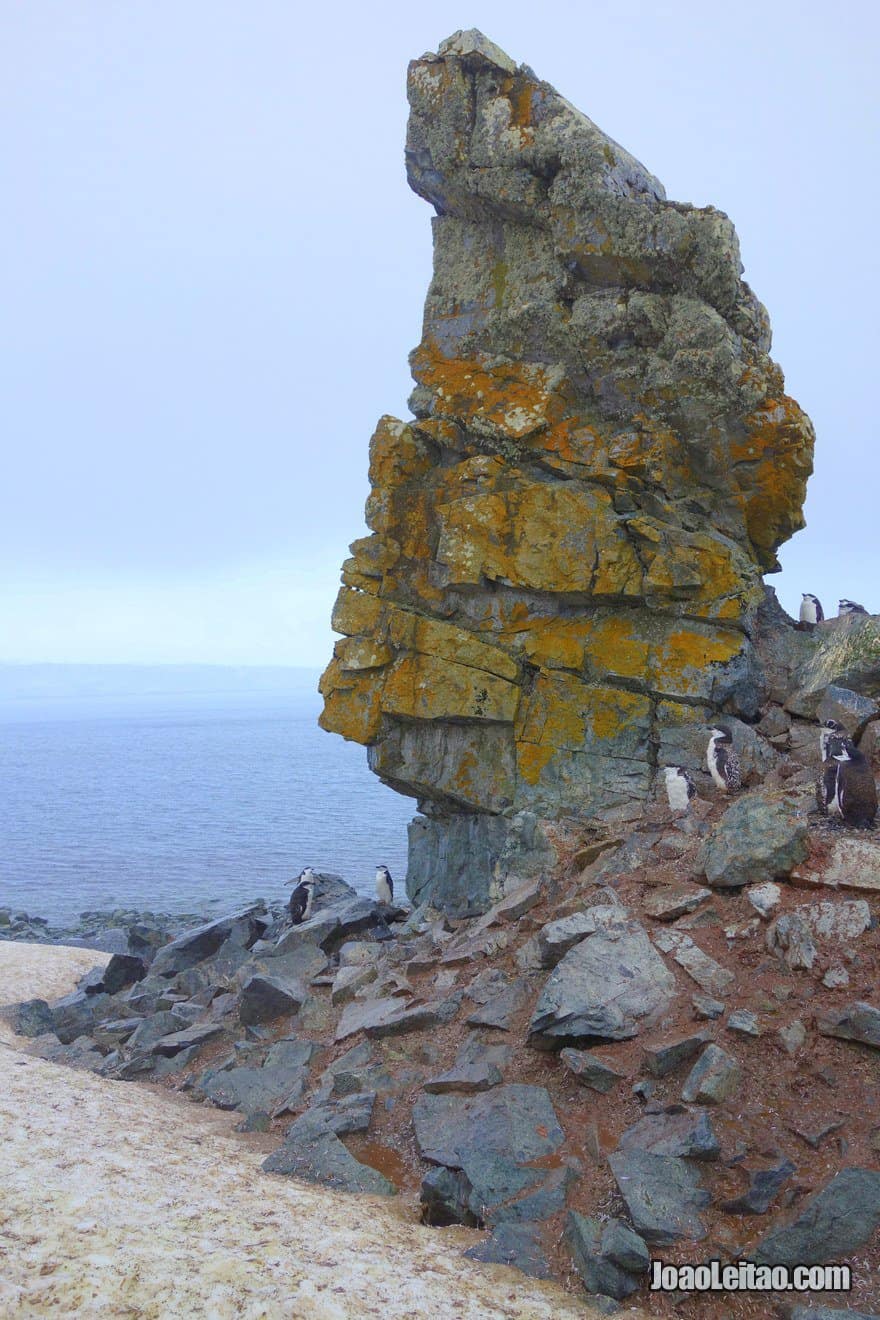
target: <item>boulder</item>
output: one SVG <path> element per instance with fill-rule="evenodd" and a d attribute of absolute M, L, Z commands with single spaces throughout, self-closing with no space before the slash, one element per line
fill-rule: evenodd
<path fill-rule="evenodd" d="M 330 1131 L 323 1131 L 295 1144 L 284 1144 L 263 1162 L 262 1167 L 265 1172 L 293 1176 L 303 1181 L 322 1184 L 336 1190 L 388 1196 L 396 1194 L 397 1188 L 377 1170 L 357 1160 L 348 1150 L 341 1140 Z"/>
<path fill-rule="evenodd" d="M 748 883 L 771 881 L 778 877 L 786 877 L 808 854 L 808 831 L 806 823 L 785 800 L 776 800 L 752 793 L 735 801 L 725 812 L 702 847 L 699 862 L 709 884 L 716 888 L 736 888 Z"/>
<path fill-rule="evenodd" d="M 16 1005 L 9 1011 L 12 1027 L 17 1034 L 28 1037 L 36 1037 L 55 1030 L 54 1014 L 45 1000 L 35 998 Z"/>
<path fill-rule="evenodd" d="M 427 1095 L 419 1098 L 413 1108 L 413 1123 L 419 1154 L 430 1163 L 444 1166 L 453 1178 L 430 1175 L 422 1191 L 423 1205 L 438 1208 L 438 1195 L 448 1222 L 478 1222 L 492 1225 L 505 1221 L 523 1222 L 542 1219 L 562 1208 L 571 1171 L 566 1168 L 535 1167 L 535 1162 L 554 1154 L 565 1139 L 545 1088 L 515 1084 L 500 1086 L 473 1096 Z"/>
<path fill-rule="evenodd" d="M 221 1071 L 210 1069 L 199 1078 L 199 1089 L 211 1103 L 222 1109 L 235 1109 L 247 1114 L 265 1112 L 271 1115 L 282 1112 L 292 1103 L 298 1103 L 304 1092 L 309 1073 L 309 1067 L 317 1048 L 312 1042 L 286 1038 L 274 1044 L 268 1052 L 262 1066 L 234 1066 Z"/>
<path fill-rule="evenodd" d="M 622 1134 L 619 1143 L 619 1150 L 640 1150 L 650 1154 L 714 1161 L 720 1156 L 720 1145 L 708 1114 L 689 1110 L 682 1106 L 672 1106 L 660 1112 L 648 1114 Z"/>
<path fill-rule="evenodd" d="M 817 642 L 811 654 L 795 675 L 786 707 L 796 713 L 814 719 L 829 686 L 846 689 L 869 699 L 880 699 L 880 617 L 855 614 L 830 620 L 817 633 Z"/>
<path fill-rule="evenodd" d="M 806 1204 L 802 1206 L 787 1226 L 773 1228 L 763 1236 L 749 1254 L 758 1264 L 777 1265 L 815 1264 L 845 1260 L 865 1244 L 880 1223 L 880 1172 L 858 1167 L 848 1167 L 841 1170 Z"/>
<path fill-rule="evenodd" d="M 222 1033 L 223 1028 L 216 1024 L 198 1024 L 163 1036 L 152 1045 L 148 1052 L 165 1057 L 170 1057 L 180 1054 L 183 1050 L 191 1051 L 189 1058 L 195 1057 L 196 1051 L 192 1047 L 200 1047 L 208 1041 Z"/>
<path fill-rule="evenodd" d="M 587 1291 L 620 1300 L 628 1296 L 640 1286 L 641 1278 L 650 1269 L 650 1258 L 646 1242 L 620 1219 L 610 1219 L 603 1223 L 569 1210 L 566 1223 L 565 1236 L 576 1268 Z"/>
<path fill-rule="evenodd" d="M 102 992 L 91 994 L 81 991 L 76 991 L 52 1004 L 53 1030 L 63 1044 L 71 1043 L 80 1036 L 90 1034 L 97 1025 L 118 1015 L 119 1007 L 114 998 Z M 174 1027 L 178 1027 L 181 1023 L 174 1021 Z"/>
<path fill-rule="evenodd" d="M 539 997 L 529 1028 L 529 1044 L 544 1050 L 595 1039 L 618 1040 L 635 1036 L 646 1021 L 654 1021 L 670 1003 L 675 993 L 675 980 L 653 948 L 639 922 L 621 918 L 617 924 L 586 938 L 567 953 L 549 977 Z"/>
<path fill-rule="evenodd" d="M 710 1044 L 705 1049 L 687 1077 L 682 1092 L 682 1098 L 686 1103 L 718 1104 L 731 1096 L 738 1090 L 741 1083 L 741 1070 L 736 1060 L 715 1044 Z"/>
<path fill-rule="evenodd" d="M 712 891 L 708 888 L 692 885 L 676 884 L 672 885 L 662 885 L 651 891 L 645 899 L 644 906 L 645 913 L 656 920 L 671 921 L 694 911 L 707 899 L 711 897 Z"/>
<path fill-rule="evenodd" d="M 354 1001 L 347 1004 L 337 1027 L 335 1039 L 339 1042 L 362 1030 L 367 1036 L 376 1038 L 385 1036 L 400 1035 L 435 1027 L 451 1018 L 458 1007 L 458 1001 L 454 999 L 426 1004 L 411 1008 L 403 1007 L 398 999 L 391 997 L 367 1001 Z"/>
<path fill-rule="evenodd" d="M 657 1077 L 666 1076 L 699 1053 L 709 1041 L 710 1037 L 704 1031 L 669 1040 L 663 1040 L 646 1047 L 643 1053 L 644 1066 L 651 1075 Z"/>
<path fill-rule="evenodd" d="M 620 907 L 599 906 L 588 908 L 544 925 L 536 934 L 541 960 L 541 967 L 554 968 L 570 949 L 601 927 L 619 920 L 624 913 Z"/>
<path fill-rule="evenodd" d="M 609 1158 L 609 1164 L 636 1231 L 651 1246 L 666 1246 L 685 1239 L 697 1241 L 705 1237 L 707 1229 L 699 1214 L 710 1202 L 709 1193 L 702 1188 L 699 1172 L 690 1162 L 681 1158 L 648 1153 L 637 1149 L 616 1151 Z"/>
<path fill-rule="evenodd" d="M 608 1093 L 624 1075 L 602 1060 L 594 1051 L 567 1048 L 560 1051 L 560 1060 L 572 1074 L 579 1084 L 601 1093 Z"/>
<path fill-rule="evenodd" d="M 812 881 L 828 887 L 851 889 L 880 895 L 880 840 L 873 838 L 858 838 L 845 834 L 831 839 L 829 856 L 820 873 L 808 876 Z"/>
<path fill-rule="evenodd" d="M 854 1002 L 840 1009 L 828 1009 L 817 1019 L 817 1028 L 820 1034 L 867 1045 L 880 1050 L 880 1009 L 864 1002 Z"/>
<path fill-rule="evenodd" d="M 739 1197 L 723 1202 L 721 1207 L 726 1213 L 737 1214 L 765 1214 L 781 1189 L 796 1171 L 794 1164 L 789 1160 L 783 1157 L 766 1168 L 751 1168 L 741 1166 L 748 1177 L 748 1187 Z"/>
<path fill-rule="evenodd" d="M 260 902 L 186 932 L 159 950 L 150 967 L 151 976 L 169 978 L 213 956 L 226 944 L 248 950 L 260 937 L 264 928 L 265 905 Z"/>
<path fill-rule="evenodd" d="M 541 1241 L 539 1229 L 534 1224 L 499 1223 L 487 1238 L 476 1246 L 467 1249 L 463 1254 L 466 1258 L 485 1263 L 508 1265 L 531 1277 L 547 1280 L 553 1276 Z M 448 1170 L 437 1170 L 438 1173 L 448 1173 Z"/>
<path fill-rule="evenodd" d="M 309 994 L 302 985 L 286 977 L 257 973 L 250 976 L 242 986 L 239 1004 L 239 1017 L 242 1024 L 250 1025 L 272 1021 L 280 1016 L 296 1014 Z"/>
<path fill-rule="evenodd" d="M 98 987 L 112 996 L 127 987 L 142 980 L 147 974 L 148 968 L 147 962 L 141 957 L 128 954 L 114 953 L 104 968 Z"/>

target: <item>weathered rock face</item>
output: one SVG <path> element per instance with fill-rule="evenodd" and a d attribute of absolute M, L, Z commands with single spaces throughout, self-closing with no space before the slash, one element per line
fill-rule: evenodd
<path fill-rule="evenodd" d="M 649 792 L 660 746 L 671 730 L 703 725 L 716 709 L 753 718 L 763 686 L 752 643 L 762 572 L 774 568 L 776 548 L 799 526 L 813 443 L 811 422 L 783 390 L 782 373 L 770 358 L 767 313 L 740 277 L 739 247 L 732 224 L 721 212 L 667 201 L 660 182 L 555 91 L 476 32 L 458 33 L 410 66 L 407 171 L 411 187 L 434 206 L 434 275 L 427 297 L 422 341 L 412 355 L 414 420 L 381 419 L 370 446 L 369 536 L 353 543 L 332 623 L 343 636 L 322 681 L 324 727 L 369 746 L 371 768 L 391 785 L 417 798 L 428 821 L 418 832 L 408 883 L 424 896 L 426 875 L 442 904 L 445 874 L 454 877 L 458 911 L 478 910 L 494 896 L 468 890 L 466 857 L 480 852 L 497 891 L 517 864 L 502 861 L 509 820 L 522 810 L 539 817 L 624 818 Z"/>

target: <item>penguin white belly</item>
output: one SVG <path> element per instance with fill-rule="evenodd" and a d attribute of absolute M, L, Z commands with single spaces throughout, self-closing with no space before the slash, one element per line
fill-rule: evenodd
<path fill-rule="evenodd" d="M 686 810 L 689 804 L 688 789 L 687 781 L 679 774 L 667 778 L 666 787 L 670 810 Z"/>

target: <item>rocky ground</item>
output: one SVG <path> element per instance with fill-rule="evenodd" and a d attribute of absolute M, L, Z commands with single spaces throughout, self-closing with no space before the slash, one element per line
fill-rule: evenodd
<path fill-rule="evenodd" d="M 452 921 L 426 907 L 408 914 L 359 897 L 338 878 L 323 875 L 314 917 L 298 928 L 258 904 L 179 936 L 156 951 L 137 930 L 131 953 L 117 954 L 60 1002 L 26 1001 L 11 1017 L 37 1053 L 111 1078 L 150 1081 L 212 1107 L 235 1111 L 275 1188 L 286 1178 L 401 1199 L 432 1225 L 462 1224 L 487 1230 L 465 1253 L 481 1260 L 509 1261 L 608 1307 L 637 1302 L 656 1315 L 755 1317 L 776 1314 L 765 1297 L 653 1297 L 644 1285 L 649 1255 L 680 1263 L 722 1259 L 849 1261 L 855 1270 L 852 1296 L 812 1298 L 814 1304 L 876 1308 L 880 1258 L 880 1009 L 876 1005 L 880 839 L 808 815 L 809 770 L 796 768 L 728 802 L 701 783 L 701 798 L 682 816 L 657 803 L 624 838 L 565 835 L 569 862 L 557 876 L 528 881 L 480 918 Z"/>
<path fill-rule="evenodd" d="M 141 1317 L 145 1320 L 287 1320 L 298 1315 L 333 1320 L 379 1314 L 397 1320 L 435 1313 L 484 1320 L 593 1315 L 554 1287 L 495 1266 L 469 1265 L 460 1252 L 479 1235 L 456 1227 L 439 1233 L 418 1226 L 404 1201 L 348 1196 L 278 1178 L 270 1187 L 259 1167 L 272 1140 L 232 1132 L 232 1116 L 212 1108 L 197 1109 L 156 1086 L 125 1087 L 83 1071 L 72 1072 L 21 1051 L 25 1042 L 0 1021 L 0 1242 L 0 1312 L 6 1320 L 33 1320 L 36 1316 Z M 0 948 L 0 1004 L 20 992 L 52 998 L 69 990 L 82 973 L 107 962 L 106 954 L 12 942 Z"/>

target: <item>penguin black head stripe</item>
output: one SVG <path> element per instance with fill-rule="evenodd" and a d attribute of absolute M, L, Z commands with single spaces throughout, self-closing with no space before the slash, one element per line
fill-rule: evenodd
<path fill-rule="evenodd" d="M 839 616 L 844 616 L 852 614 L 867 614 L 865 607 L 846 598 L 839 599 L 838 612 Z"/>

